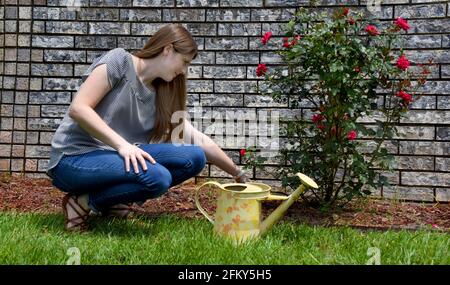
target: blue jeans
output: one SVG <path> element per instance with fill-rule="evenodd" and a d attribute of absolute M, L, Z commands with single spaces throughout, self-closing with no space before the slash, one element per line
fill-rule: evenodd
<path fill-rule="evenodd" d="M 156 165 L 146 160 L 147 171 L 143 171 L 141 164 L 138 161 L 139 173 L 134 172 L 132 164 L 130 162 L 130 172 L 126 172 L 124 159 L 116 151 L 98 150 L 78 155 L 64 155 L 57 165 L 52 169 L 53 185 L 63 191 L 76 195 L 89 194 L 89 206 L 95 212 L 101 212 L 113 205 L 124 203 L 140 202 L 161 196 L 167 192 L 169 188 L 178 184 L 200 173 L 206 165 L 206 159 L 204 151 L 197 145 L 186 144 L 177 146 L 170 143 L 160 144 L 142 144 L 137 147 L 147 152 L 155 159 Z"/>

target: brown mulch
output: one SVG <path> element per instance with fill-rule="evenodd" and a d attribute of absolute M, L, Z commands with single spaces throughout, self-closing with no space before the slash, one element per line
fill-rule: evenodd
<path fill-rule="evenodd" d="M 450 203 L 419 203 L 374 199 L 360 199 L 348 204 L 344 209 L 329 212 L 325 212 L 305 206 L 301 201 L 294 203 L 288 210 L 283 219 L 312 225 L 333 226 L 348 226 L 363 229 L 407 229 L 411 230 L 426 229 L 450 232 Z M 0 211 L 32 212 L 47 213 L 61 213 L 61 201 L 64 194 L 52 185 L 49 179 L 28 178 L 17 176 L 1 175 L 0 180 Z M 197 210 L 194 199 L 195 184 L 193 178 L 180 185 L 174 187 L 165 195 L 157 199 L 149 200 L 141 207 L 135 208 L 138 213 L 150 216 L 156 216 L 169 213 L 190 218 L 202 218 L 202 214 Z M 201 192 L 200 197 L 201 204 L 208 212 L 213 213 L 215 208 L 215 192 L 212 188 Z M 263 203 L 263 215 L 265 216 L 281 202 L 273 201 Z"/>

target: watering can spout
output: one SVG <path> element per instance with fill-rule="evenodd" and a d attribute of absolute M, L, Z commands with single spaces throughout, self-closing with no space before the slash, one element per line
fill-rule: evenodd
<path fill-rule="evenodd" d="M 292 193 L 286 198 L 282 199 L 283 201 L 262 223 L 260 229 L 260 235 L 265 234 L 283 215 L 287 210 L 299 197 L 307 188 L 312 188 L 317 189 L 318 185 L 309 177 L 301 173 L 295 173 L 301 179 L 301 185 Z"/>

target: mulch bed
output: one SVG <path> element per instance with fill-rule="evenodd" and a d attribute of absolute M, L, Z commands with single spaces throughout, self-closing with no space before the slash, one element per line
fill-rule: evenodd
<path fill-rule="evenodd" d="M 301 201 L 293 204 L 288 210 L 283 219 L 312 225 L 333 226 L 347 226 L 362 229 L 406 229 L 410 230 L 425 229 L 450 232 L 450 203 L 419 203 L 374 199 L 360 199 L 348 204 L 345 208 L 331 212 L 325 212 L 305 206 Z M 0 211 L 32 212 L 45 213 L 61 213 L 61 201 L 64 194 L 52 185 L 49 179 L 40 179 L 17 176 L 2 175 L 0 179 Z M 168 213 L 190 218 L 202 218 L 202 214 L 197 210 L 194 199 L 195 184 L 193 178 L 182 184 L 172 188 L 167 194 L 157 199 L 149 200 L 141 207 L 134 207 L 138 213 L 150 216 L 156 216 Z M 211 187 L 211 191 L 202 191 L 200 195 L 201 204 L 208 212 L 213 213 L 215 208 L 215 192 Z M 272 211 L 280 202 L 273 201 L 263 203 L 263 216 Z"/>

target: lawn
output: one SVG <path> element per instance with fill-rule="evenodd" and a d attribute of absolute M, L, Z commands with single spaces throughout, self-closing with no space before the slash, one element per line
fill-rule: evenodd
<path fill-rule="evenodd" d="M 380 264 L 450 264 L 450 234 L 431 230 L 411 231 L 363 231 L 342 227 L 325 227 L 287 222 L 279 223 L 262 239 L 240 246 L 238 250 L 229 242 L 215 236 L 212 231 L 212 225 L 203 219 L 190 219 L 167 215 L 154 218 L 137 218 L 130 220 L 112 220 L 96 218 L 91 221 L 92 230 L 84 234 L 66 233 L 63 229 L 63 218 L 61 214 L 49 214 L 0 212 L 0 264 L 65 264 L 72 254 L 69 248 L 79 248 L 81 264 L 312 264 L 365 264 L 374 253 L 368 254 L 368 248 L 379 248 Z"/>

